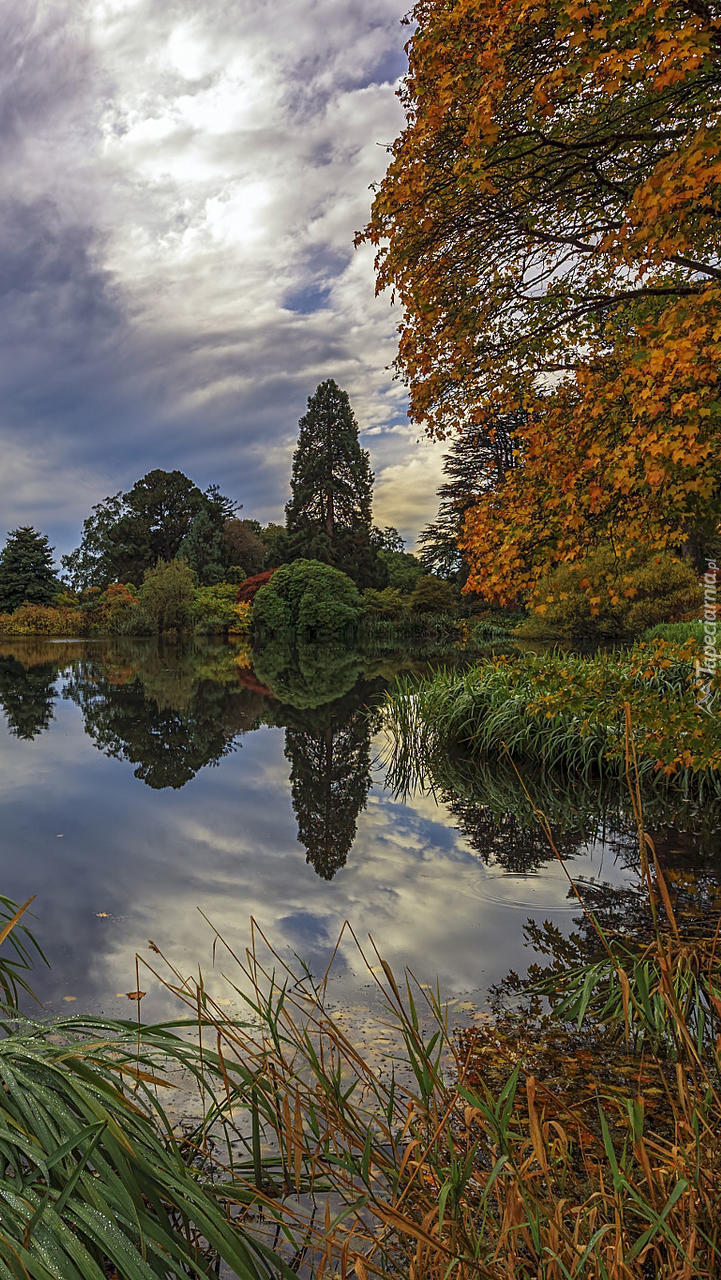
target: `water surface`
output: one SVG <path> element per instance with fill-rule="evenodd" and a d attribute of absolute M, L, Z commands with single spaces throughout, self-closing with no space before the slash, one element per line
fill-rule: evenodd
<path fill-rule="evenodd" d="M 131 1013 L 126 993 L 136 988 L 135 953 L 147 955 L 149 938 L 189 973 L 201 962 L 213 983 L 209 918 L 240 954 L 249 943 L 251 915 L 284 953 L 296 952 L 316 975 L 323 971 L 344 921 L 350 920 L 360 939 L 370 934 L 394 969 L 409 965 L 420 979 L 435 983 L 460 1006 L 477 1001 L 512 968 L 524 972 L 533 955 L 523 931 L 526 920 L 549 921 L 568 933 L 578 912 L 562 868 L 529 813 L 507 792 L 501 768 L 478 794 L 394 798 L 384 784 L 378 709 L 398 660 L 337 652 L 307 655 L 302 670 L 282 669 L 270 654 L 250 668 L 248 654 L 223 644 L 177 647 L 124 643 L 27 641 L 0 644 L 2 891 L 20 901 L 35 893 L 35 929 L 52 967 L 34 970 L 32 982 L 46 1010 Z M 623 814 L 593 813 L 571 793 L 558 820 L 558 848 L 575 877 L 612 895 L 637 882 L 632 830 Z M 371 980 L 347 939 L 336 958 L 340 997 L 351 1005 L 370 1000 Z M 698 859 L 700 835 L 664 827 L 659 837 L 668 859 Z M 161 1019 L 174 1007 L 158 982 L 145 973 L 143 1016 Z"/>

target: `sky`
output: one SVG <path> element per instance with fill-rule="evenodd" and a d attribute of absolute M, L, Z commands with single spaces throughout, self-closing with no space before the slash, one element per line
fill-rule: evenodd
<path fill-rule="evenodd" d="M 353 248 L 353 236 L 368 220 L 372 183 L 381 179 L 404 116 L 395 92 L 405 68 L 404 0 L 275 0 L 273 6 L 258 0 L 28 0 L 3 6 L 0 21 L 0 532 L 28 523 L 49 534 L 59 556 L 76 545 L 91 505 L 130 485 L 150 468 L 181 469 L 203 488 L 213 482 L 242 504 L 244 517 L 282 520 L 298 420 L 318 382 L 330 376 L 348 391 L 376 477 L 374 516 L 378 523 L 397 525 L 411 546 L 420 527 L 435 515 L 441 456 L 407 421 L 405 389 L 392 375 L 398 319 L 387 295 L 376 299 L 371 248 Z"/>

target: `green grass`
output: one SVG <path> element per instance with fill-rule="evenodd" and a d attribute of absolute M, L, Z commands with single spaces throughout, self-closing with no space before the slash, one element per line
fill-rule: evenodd
<path fill-rule="evenodd" d="M 670 642 L 682 644 L 691 638 L 702 645 L 704 640 L 704 626 L 702 621 L 684 622 L 660 623 L 653 626 L 644 631 L 642 639 L 646 640 L 663 639 Z"/>
<path fill-rule="evenodd" d="M 624 779 L 627 769 L 625 704 L 629 705 L 642 785 L 700 797 L 721 796 L 721 717 L 702 701 L 691 648 L 671 648 L 662 640 L 648 646 L 640 645 L 627 654 L 598 653 L 590 657 L 557 653 L 527 654 L 494 658 L 463 672 L 441 671 L 425 682 L 401 677 L 389 696 L 385 723 L 393 745 L 391 766 L 392 782 L 402 791 L 404 769 L 431 776 L 445 757 L 465 757 L 474 762 L 504 758 L 520 766 L 553 771 L 587 782 L 605 778 Z"/>
<path fill-rule="evenodd" d="M 34 1023 L 20 1017 L 14 1002 L 20 990 L 30 991 L 25 974 L 38 947 L 21 918 L 25 910 L 2 897 L 0 992 L 4 1002 L 0 1025 L 0 1280 L 172 1280 L 176 1277 L 216 1275 L 219 1259 L 241 1280 L 294 1275 L 284 1263 L 231 1219 L 229 1202 L 213 1177 L 202 1119 L 195 1133 L 179 1138 L 159 1097 L 164 1093 L 172 1096 L 174 1075 L 197 1081 L 208 1104 L 217 1108 L 215 1089 L 223 1087 L 222 1065 L 217 1055 L 186 1041 L 178 1032 L 180 1024 L 151 1026 L 99 1018 L 60 1018 Z M 256 1198 L 251 1186 L 244 1195 L 232 1194 L 236 1211 Z"/>
<path fill-rule="evenodd" d="M 212 1054 L 203 1058 L 170 1029 L 92 1018 L 66 1019 L 7 1029 L 0 1043 L 0 1277 L 39 1280 L 104 1280 L 109 1265 L 124 1280 L 213 1275 L 218 1257 L 242 1280 L 257 1280 L 282 1272 L 282 1263 L 228 1220 L 226 1209 L 191 1142 L 176 1136 L 157 1092 L 173 1090 L 167 1074 L 168 1063 L 197 1075 L 202 1067 L 205 1088 L 212 1088 L 215 1073 Z M 203 1139 L 198 1134 L 198 1155 L 203 1155 Z"/>

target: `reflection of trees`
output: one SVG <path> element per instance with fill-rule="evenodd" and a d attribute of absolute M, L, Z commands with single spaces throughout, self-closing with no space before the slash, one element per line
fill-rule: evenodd
<path fill-rule="evenodd" d="M 360 708 L 339 723 L 331 721 L 318 731 L 286 728 L 285 755 L 291 763 L 291 784 L 293 808 L 298 820 L 298 838 L 307 850 L 307 860 L 321 877 L 330 880 L 346 861 L 355 838 L 358 815 L 365 805 L 370 783 L 370 732 L 367 713 Z"/>
<path fill-rule="evenodd" d="M 48 662 L 27 666 L 11 655 L 5 654 L 0 657 L 0 703 L 5 713 L 10 733 L 19 738 L 29 740 L 48 729 L 53 716 L 53 706 L 55 698 L 55 686 L 58 670 L 56 663 Z"/>
<path fill-rule="evenodd" d="M 550 771 L 527 770 L 521 776 L 504 760 L 472 760 L 459 755 L 434 753 L 432 760 L 419 762 L 400 756 L 397 742 L 387 755 L 388 779 L 401 795 L 431 785 L 458 821 L 458 826 L 482 859 L 515 873 L 533 870 L 560 854 L 564 859 L 580 853 L 586 846 L 598 842 L 613 856 L 635 866 L 638 856 L 637 828 L 629 791 L 615 780 L 586 780 Z M 696 858 L 716 855 L 721 824 L 721 805 L 687 799 L 659 791 L 644 798 L 645 826 L 659 847 L 688 845 Z M 539 814 L 544 815 L 550 825 L 553 845 L 544 833 Z"/>
<path fill-rule="evenodd" d="M 444 793 L 442 797 L 461 832 L 484 863 L 501 867 L 508 873 L 521 874 L 536 870 L 556 855 L 540 825 L 525 822 L 514 812 L 498 812 L 489 807 L 464 801 L 458 797 Z M 584 843 L 583 833 L 578 830 L 564 831 L 552 830 L 553 844 L 564 859 L 573 857 Z"/>
<path fill-rule="evenodd" d="M 298 840 L 307 850 L 307 860 L 321 877 L 330 880 L 345 863 L 354 841 L 358 816 L 365 805 L 371 782 L 371 736 L 378 724 L 372 709 L 384 684 L 380 682 L 358 684 L 352 693 L 311 710 L 275 704 L 273 715 L 276 723 L 286 725 L 285 754 L 291 765 L 290 779 L 293 808 L 298 821 Z"/>
<path fill-rule="evenodd" d="M 231 668 L 222 671 L 226 682 L 220 680 L 221 672 L 200 653 L 176 651 L 170 659 L 160 651 L 120 682 L 109 677 L 100 663 L 80 663 L 66 683 L 64 693 L 82 709 L 86 731 L 103 753 L 133 763 L 135 776 L 154 789 L 181 788 L 205 765 L 213 765 L 236 748 L 238 735 L 258 725 L 262 699 L 241 689 Z"/>
<path fill-rule="evenodd" d="M 312 709 L 340 698 L 350 691 L 359 679 L 362 660 L 354 650 L 339 643 L 323 645 L 313 644 L 293 644 L 288 637 L 277 637 L 267 642 L 253 654 L 253 667 L 258 678 L 270 688 L 277 699 L 298 709 Z"/>

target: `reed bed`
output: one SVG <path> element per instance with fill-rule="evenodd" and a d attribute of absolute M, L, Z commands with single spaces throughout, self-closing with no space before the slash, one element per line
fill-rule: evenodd
<path fill-rule="evenodd" d="M 660 788 L 698 799 L 721 798 L 721 717 L 714 711 L 721 685 L 717 676 L 713 701 L 704 700 L 696 672 L 694 641 L 679 648 L 662 641 L 637 646 L 628 654 L 599 653 L 590 657 L 556 653 L 500 656 L 462 672 L 445 670 L 424 681 L 400 676 L 387 700 L 385 722 L 390 744 L 390 778 L 400 792 L 408 785 L 411 773 L 428 783 L 447 759 L 464 757 L 474 763 L 501 758 L 587 782 L 610 778 L 623 781 L 626 773 L 625 703 L 631 705 L 637 744 L 639 775 L 644 788 Z"/>

